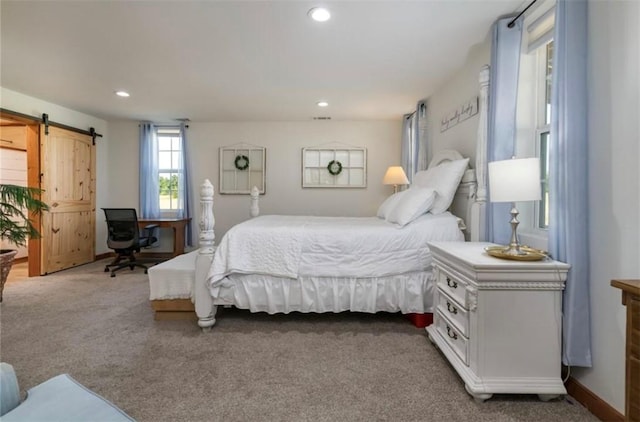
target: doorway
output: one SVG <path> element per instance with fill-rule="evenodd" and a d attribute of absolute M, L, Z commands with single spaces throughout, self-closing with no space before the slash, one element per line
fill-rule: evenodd
<path fill-rule="evenodd" d="M 13 148 L 2 144 L 3 157 L 5 150 L 22 151 L 22 155 L 26 157 L 26 186 L 43 189 L 42 199 L 52 209 L 42 215 L 29 215 L 32 222 L 41 234 L 41 239 L 29 239 L 27 250 L 29 277 L 42 275 L 90 262 L 95 260 L 95 149 L 92 137 L 84 131 L 43 125 L 39 119 L 0 109 L 0 129 L 3 135 L 19 131 L 19 141 L 2 143 L 14 146 Z M 8 155 L 16 155 L 13 151 Z"/>

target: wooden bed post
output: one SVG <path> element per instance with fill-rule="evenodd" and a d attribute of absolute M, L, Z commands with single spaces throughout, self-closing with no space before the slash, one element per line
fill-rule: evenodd
<path fill-rule="evenodd" d="M 487 190 L 487 150 L 488 128 L 488 95 L 490 74 L 488 65 L 484 65 L 481 70 L 479 76 L 480 89 L 479 96 L 479 119 L 476 149 L 476 161 L 475 165 L 477 186 L 476 199 L 472 205 L 471 214 L 471 241 L 486 241 L 486 212 Z"/>
<path fill-rule="evenodd" d="M 213 230 L 215 222 L 213 210 L 214 187 L 208 179 L 205 179 L 200 190 L 200 199 L 201 209 L 199 226 L 200 230 L 199 237 L 199 251 L 196 257 L 196 267 L 194 285 L 194 290 L 195 310 L 198 317 L 198 325 L 205 331 L 209 331 L 215 323 L 215 317 L 217 306 L 213 306 L 213 300 L 206 281 L 209 270 L 213 259 L 215 235 Z"/>

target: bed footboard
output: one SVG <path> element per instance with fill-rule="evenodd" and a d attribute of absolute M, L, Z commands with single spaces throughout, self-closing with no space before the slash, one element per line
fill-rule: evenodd
<path fill-rule="evenodd" d="M 213 207 L 214 187 L 208 179 L 205 179 L 200 190 L 200 199 L 201 209 L 199 227 L 200 231 L 199 236 L 199 250 L 196 260 L 194 291 L 195 310 L 198 318 L 198 325 L 205 331 L 209 331 L 216 321 L 215 318 L 217 307 L 213 303 L 213 299 L 206 282 L 207 276 L 213 259 L 215 238 L 214 229 L 215 221 L 213 211 Z"/>

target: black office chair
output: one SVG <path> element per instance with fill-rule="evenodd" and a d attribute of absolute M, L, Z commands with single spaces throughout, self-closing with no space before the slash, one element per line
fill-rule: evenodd
<path fill-rule="evenodd" d="M 132 271 L 136 267 L 144 268 L 146 275 L 148 267 L 136 259 L 135 253 L 140 252 L 141 248 L 148 247 L 157 241 L 157 231 L 159 227 L 156 223 L 145 226 L 141 233 L 139 228 L 136 210 L 132 208 L 102 208 L 105 214 L 108 230 L 108 236 L 107 243 L 108 247 L 116 252 L 117 256 L 110 264 L 106 265 L 104 271 L 107 272 L 111 271 L 111 277 L 115 277 L 115 272 L 123 268 L 129 267 Z"/>

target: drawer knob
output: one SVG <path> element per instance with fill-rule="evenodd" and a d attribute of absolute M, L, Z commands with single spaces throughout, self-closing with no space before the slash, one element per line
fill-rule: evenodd
<path fill-rule="evenodd" d="M 446 280 L 447 284 L 449 287 L 454 289 L 457 288 L 458 285 L 456 281 L 452 281 L 450 277 L 446 277 Z"/>
<path fill-rule="evenodd" d="M 452 330 L 450 326 L 447 325 L 447 333 L 449 337 L 455 340 L 457 340 L 458 337 L 456 333 Z"/>
<path fill-rule="evenodd" d="M 448 301 L 447 302 L 447 310 L 452 314 L 457 314 L 458 312 L 457 308 L 454 306 Z"/>

